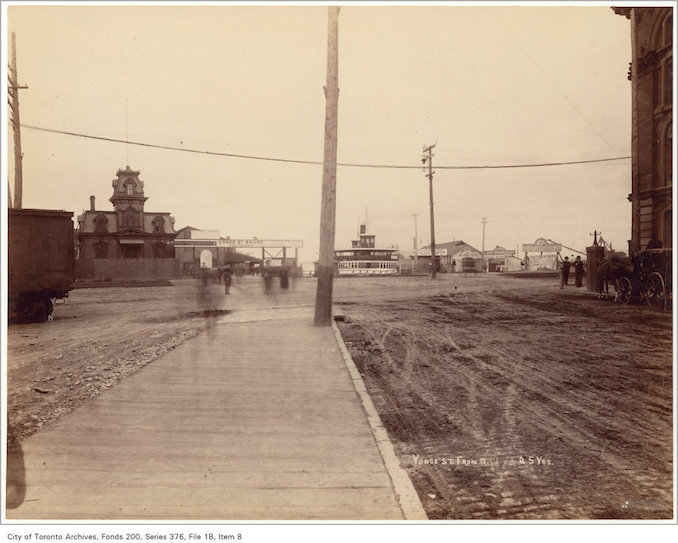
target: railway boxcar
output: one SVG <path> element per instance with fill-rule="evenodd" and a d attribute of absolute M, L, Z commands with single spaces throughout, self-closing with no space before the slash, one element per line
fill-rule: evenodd
<path fill-rule="evenodd" d="M 8 316 L 10 322 L 40 322 L 45 320 L 51 315 L 53 308 L 52 300 L 65 298 L 73 287 L 74 279 L 74 229 L 71 212 L 34 209 L 9 209 L 8 214 Z"/>

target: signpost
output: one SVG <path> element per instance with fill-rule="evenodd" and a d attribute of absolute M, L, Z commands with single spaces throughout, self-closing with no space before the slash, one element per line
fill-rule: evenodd
<path fill-rule="evenodd" d="M 422 248 L 417 251 L 417 256 L 431 257 L 431 249 L 429 248 Z M 443 256 L 447 256 L 448 252 L 447 251 L 449 250 L 445 249 L 437 249 L 436 248 L 435 253 L 437 257 Z"/>
<path fill-rule="evenodd" d="M 558 243 L 540 242 L 538 241 L 532 244 L 523 244 L 523 252 L 544 253 L 557 253 L 561 252 L 562 248 L 562 244 Z"/>
<path fill-rule="evenodd" d="M 284 240 L 262 239 L 255 238 L 249 239 L 238 239 L 222 238 L 216 239 L 194 238 L 186 239 L 181 238 L 173 240 L 175 247 L 214 247 L 237 248 L 262 249 L 263 248 L 303 248 L 303 240 Z"/>

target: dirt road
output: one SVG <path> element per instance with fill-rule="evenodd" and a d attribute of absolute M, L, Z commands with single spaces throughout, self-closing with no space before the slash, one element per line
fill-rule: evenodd
<path fill-rule="evenodd" d="M 113 386 L 121 379 L 203 330 L 206 322 L 202 312 L 209 307 L 202 303 L 195 284 L 186 282 L 182 288 L 164 287 L 79 289 L 72 291 L 66 302 L 55 306 L 52 322 L 8 326 L 8 440 L 23 439 L 100 392 Z"/>
<path fill-rule="evenodd" d="M 425 299 L 340 305 L 349 320 L 340 330 L 394 443 L 402 465 L 406 466 L 431 519 L 552 519 L 671 518 L 672 509 L 672 316 L 637 306 L 622 306 L 595 300 L 578 292 L 545 284 L 516 289 L 508 286 L 440 295 Z"/>
<path fill-rule="evenodd" d="M 561 291 L 554 280 L 442 275 L 437 282 L 424 277 L 341 279 L 334 281 L 335 312 L 348 317 L 340 329 L 393 441 L 402 465 L 407 467 L 430 519 L 668 518 L 672 514 L 672 315 L 636 306 L 622 306 L 596 300 L 573 287 Z M 53 322 L 8 327 L 8 413 L 11 440 L 24 438 L 211 325 L 210 315 L 247 308 L 291 308 L 314 305 L 315 279 L 298 280 L 292 288 L 264 297 L 260 278 L 236 278 L 228 298 L 216 283 L 205 289 L 188 279 L 166 287 L 80 289 L 73 291 L 66 305 L 56 307 Z"/>

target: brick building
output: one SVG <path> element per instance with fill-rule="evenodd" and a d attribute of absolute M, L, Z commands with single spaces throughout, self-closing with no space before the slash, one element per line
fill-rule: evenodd
<path fill-rule="evenodd" d="M 614 12 L 631 20 L 632 59 L 629 76 L 632 86 L 632 191 L 629 196 L 632 206 L 632 232 L 628 251 L 633 252 L 644 249 L 654 231 L 664 247 L 672 247 L 672 123 L 673 70 L 672 64 L 673 7 L 615 7 Z"/>

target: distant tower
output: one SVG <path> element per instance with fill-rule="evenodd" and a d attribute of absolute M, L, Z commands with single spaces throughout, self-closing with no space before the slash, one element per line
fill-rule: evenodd
<path fill-rule="evenodd" d="M 117 216 L 118 231 L 130 230 L 131 229 L 143 230 L 144 204 L 147 199 L 144 195 L 144 183 L 139 178 L 140 172 L 132 170 L 128 165 L 124 170 L 117 170 L 117 178 L 112 181 L 114 191 L 110 201 L 113 205 Z"/>
<path fill-rule="evenodd" d="M 357 240 L 352 240 L 352 248 L 375 248 L 375 235 L 367 234 L 366 228 L 366 224 L 362 223 L 359 227 L 359 232 Z"/>
<path fill-rule="evenodd" d="M 360 247 L 367 248 L 375 248 L 375 236 L 373 235 L 367 234 L 366 228 L 366 224 L 360 224 L 360 232 L 359 236 L 360 240 Z"/>

